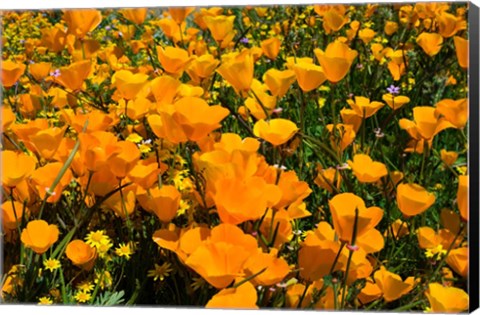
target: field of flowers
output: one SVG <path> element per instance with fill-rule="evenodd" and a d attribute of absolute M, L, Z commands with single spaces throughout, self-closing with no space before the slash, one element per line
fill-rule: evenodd
<path fill-rule="evenodd" d="M 262 308 L 460 312 L 468 309 L 468 132 L 468 3 L 421 3 L 417 4 L 320 5 L 304 6 L 109 9 L 3 12 L 1 80 L 2 84 L 2 220 L 3 270 L 0 282 L 3 303 L 110 305 L 174 305 L 219 308 Z"/>

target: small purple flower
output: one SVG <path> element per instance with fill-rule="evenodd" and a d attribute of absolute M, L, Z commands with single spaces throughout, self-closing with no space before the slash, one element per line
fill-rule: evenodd
<path fill-rule="evenodd" d="M 363 69 L 363 64 L 359 63 L 356 65 L 357 70 L 358 69 Z"/>
<path fill-rule="evenodd" d="M 391 86 L 387 88 L 387 91 L 391 94 L 399 94 L 400 92 L 400 87 L 397 87 L 392 84 L 393 85 L 389 85 Z"/>
<path fill-rule="evenodd" d="M 248 38 L 244 37 L 240 39 L 240 43 L 244 44 L 248 44 L 249 42 Z"/>
<path fill-rule="evenodd" d="M 56 78 L 61 74 L 59 69 L 57 69 L 52 72 L 50 72 L 50 76 L 52 76 Z"/>
<path fill-rule="evenodd" d="M 110 29 L 111 31 L 111 27 L 112 26 L 109 25 L 105 26 L 105 30 L 109 31 Z"/>

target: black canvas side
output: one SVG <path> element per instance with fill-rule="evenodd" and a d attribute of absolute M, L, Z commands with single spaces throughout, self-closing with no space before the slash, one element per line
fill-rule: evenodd
<path fill-rule="evenodd" d="M 469 311 L 472 312 L 479 307 L 479 233 L 480 228 L 479 217 L 479 119 L 479 21 L 479 8 L 470 1 L 468 14 L 469 30 L 469 158 L 469 255 Z"/>

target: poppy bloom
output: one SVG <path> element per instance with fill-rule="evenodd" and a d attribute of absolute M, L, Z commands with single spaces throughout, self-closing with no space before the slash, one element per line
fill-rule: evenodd
<path fill-rule="evenodd" d="M 381 266 L 379 270 L 375 272 L 374 277 L 376 283 L 382 292 L 383 294 L 383 299 L 387 302 L 395 301 L 412 290 L 414 285 L 414 277 L 408 277 L 404 282 L 400 276 L 387 270 L 384 266 Z"/>
<path fill-rule="evenodd" d="M 174 186 L 170 185 L 162 185 L 162 188 L 155 187 L 150 189 L 146 200 L 143 204 L 146 210 L 153 212 L 162 222 L 169 222 L 175 217 L 180 205 L 181 195 L 179 191 Z"/>
<path fill-rule="evenodd" d="M 380 109 L 384 106 L 384 104 L 380 102 L 375 101 L 371 102 L 369 98 L 359 96 L 355 96 L 355 100 L 348 99 L 347 102 L 350 106 L 355 112 L 358 116 L 366 118 L 370 117 L 373 115 Z"/>
<path fill-rule="evenodd" d="M 440 114 L 457 129 L 461 129 L 465 127 L 468 120 L 468 101 L 467 97 L 462 99 L 455 100 L 451 99 L 443 99 L 434 105 L 436 106 L 435 114 Z"/>
<path fill-rule="evenodd" d="M 441 313 L 459 313 L 464 311 L 468 309 L 469 305 L 469 297 L 467 293 L 461 289 L 453 287 L 446 287 L 441 284 L 437 283 L 430 283 L 427 290 L 425 294 L 430 303 L 430 305 L 432 312 Z"/>
<path fill-rule="evenodd" d="M 349 70 L 354 60 L 357 56 L 358 52 L 349 48 L 346 44 L 339 41 L 334 42 L 329 44 L 325 51 L 317 48 L 313 51 L 319 61 L 328 80 L 333 83 L 337 83 L 345 77 Z"/>
<path fill-rule="evenodd" d="M 116 88 L 116 93 L 122 98 L 129 100 L 134 99 L 146 84 L 148 79 L 148 75 L 141 73 L 134 74 L 128 70 L 118 70 L 112 77 L 112 86 Z"/>
<path fill-rule="evenodd" d="M 287 92 L 293 82 L 295 82 L 295 72 L 291 70 L 285 70 L 283 71 L 273 68 L 266 71 L 264 75 L 264 81 L 273 96 L 277 96 L 280 98 L 284 96 Z"/>
<path fill-rule="evenodd" d="M 466 69 L 468 68 L 469 60 L 469 55 L 468 50 L 469 44 L 469 40 L 467 39 L 462 38 L 458 36 L 454 36 L 454 42 L 456 54 L 458 62 L 458 63 L 462 68 Z"/>
<path fill-rule="evenodd" d="M 91 62 L 88 60 L 84 60 L 75 62 L 65 67 L 61 67 L 59 70 L 59 76 L 55 77 L 53 80 L 58 83 L 64 87 L 73 91 L 81 90 L 84 82 L 90 74 L 91 68 Z"/>
<path fill-rule="evenodd" d="M 353 125 L 341 124 L 336 124 L 334 129 L 334 124 L 328 124 L 326 127 L 331 134 L 330 140 L 331 138 L 332 147 L 336 148 L 337 150 L 342 151 L 351 144 L 354 140 L 356 135 Z"/>
<path fill-rule="evenodd" d="M 372 41 L 376 34 L 376 32 L 369 28 L 367 28 L 360 30 L 358 33 L 358 37 L 366 44 L 367 44 Z"/>
<path fill-rule="evenodd" d="M 52 65 L 51 63 L 47 62 L 37 62 L 39 63 L 34 63 L 30 65 L 29 66 L 29 73 L 33 76 L 35 80 L 40 81 L 44 79 L 49 75 Z"/>
<path fill-rule="evenodd" d="M 316 65 L 312 63 L 303 62 L 299 62 L 294 65 L 293 69 L 295 73 L 298 85 L 299 85 L 303 92 L 307 92 L 311 91 L 317 88 L 325 82 L 327 78 L 324 71 L 321 67 Z"/>
<path fill-rule="evenodd" d="M 393 21 L 387 21 L 385 24 L 384 29 L 385 35 L 386 33 L 389 37 L 390 36 L 395 33 L 398 29 L 398 23 L 397 23 Z"/>
<path fill-rule="evenodd" d="M 344 108 L 340 110 L 340 115 L 342 119 L 342 122 L 347 125 L 352 125 L 353 127 L 354 132 L 358 132 L 363 122 L 363 117 L 358 115 L 353 109 L 345 108 Z"/>
<path fill-rule="evenodd" d="M 394 95 L 390 93 L 389 93 L 382 95 L 382 100 L 386 102 L 388 106 L 394 110 L 398 110 L 406 104 L 410 102 L 410 98 L 406 96 L 400 95 Z"/>
<path fill-rule="evenodd" d="M 50 203 L 55 203 L 60 199 L 63 188 L 69 185 L 70 182 L 73 177 L 71 170 L 67 169 L 63 175 L 60 181 L 56 186 L 53 192 L 50 191 L 50 188 L 57 176 L 60 172 L 64 164 L 60 162 L 53 162 L 38 168 L 32 173 L 31 178 L 31 182 L 41 199 L 47 198 L 46 201 Z"/>
<path fill-rule="evenodd" d="M 257 242 L 252 236 L 244 234 L 242 230 L 234 225 L 228 224 L 222 224 L 214 228 L 213 227 L 210 239 L 202 243 L 187 259 L 185 263 L 199 274 L 209 283 L 217 289 L 222 289 L 228 286 L 237 277 L 242 276 L 243 272 L 244 264 L 251 255 L 257 251 Z"/>
<path fill-rule="evenodd" d="M 433 193 L 429 193 L 426 189 L 419 185 L 414 183 L 408 184 L 409 183 L 404 183 L 397 186 L 397 204 L 401 212 L 406 216 L 414 216 L 419 214 L 425 211 L 435 203 L 435 196 Z"/>
<path fill-rule="evenodd" d="M 183 72 L 187 66 L 192 59 L 189 55 L 187 51 L 183 49 L 170 46 L 168 46 L 165 48 L 157 46 L 157 54 L 159 60 L 166 72 L 172 75 L 176 76 L 180 76 Z"/>
<path fill-rule="evenodd" d="M 256 122 L 254 126 L 254 132 L 255 136 L 259 137 L 270 143 L 275 146 L 281 145 L 285 143 L 293 137 L 298 130 L 298 127 L 291 121 L 286 119 L 279 118 L 275 119 L 271 119 L 268 122 L 262 119 Z"/>
<path fill-rule="evenodd" d="M 258 285 L 267 286 L 276 284 L 283 280 L 287 276 L 290 271 L 290 267 L 283 257 L 277 257 L 278 251 L 275 249 L 271 249 L 270 253 L 259 252 L 251 256 L 246 262 L 244 266 L 246 276 L 251 276 L 258 273 L 265 268 L 265 271 L 261 273 L 251 280 L 254 285 Z"/>
<path fill-rule="evenodd" d="M 13 86 L 19 79 L 23 74 L 24 73 L 26 68 L 25 64 L 21 63 L 17 63 L 9 60 L 5 61 L 2 61 L 1 66 L 2 73 L 1 80 L 2 85 L 7 88 Z"/>
<path fill-rule="evenodd" d="M 16 186 L 22 181 L 30 176 L 35 169 L 37 161 L 35 157 L 26 155 L 15 151 L 6 150 L 1 152 L 2 162 L 2 185 L 9 188 L 12 188 Z"/>
<path fill-rule="evenodd" d="M 216 42 L 219 43 L 226 39 L 233 31 L 233 24 L 235 19 L 234 15 L 229 16 L 221 15 L 216 16 L 204 16 L 203 19 L 204 23 L 211 33 Z"/>
<path fill-rule="evenodd" d="M 441 155 L 441 159 L 446 165 L 451 166 L 454 164 L 458 157 L 458 153 L 454 151 L 448 151 L 444 149 L 441 149 L 440 153 Z"/>
<path fill-rule="evenodd" d="M 173 119 L 180 125 L 188 139 L 193 141 L 197 141 L 206 136 L 211 132 L 221 126 L 220 122 L 229 115 L 229 110 L 219 105 L 215 105 L 209 106 L 205 100 L 197 97 L 185 97 L 174 103 L 174 108 Z"/>
<path fill-rule="evenodd" d="M 92 31 L 99 25 L 102 20 L 102 15 L 100 11 L 95 9 L 85 10 L 76 9 L 74 10 L 64 10 L 63 18 L 67 25 L 68 29 L 68 33 L 72 34 L 79 38 L 83 38 L 87 33 Z"/>
<path fill-rule="evenodd" d="M 274 60 L 275 60 L 280 50 L 281 44 L 280 40 L 276 37 L 272 37 L 261 42 L 261 47 L 263 51 L 264 55 L 266 55 L 269 59 Z"/>
<path fill-rule="evenodd" d="M 323 14 L 323 27 L 326 33 L 327 34 L 331 34 L 330 33 L 339 31 L 349 20 L 349 18 L 345 15 L 346 11 L 345 10 L 341 10 L 337 8 L 335 7 L 331 8 Z"/>
<path fill-rule="evenodd" d="M 65 253 L 67 257 L 71 260 L 73 264 L 87 271 L 91 270 L 93 267 L 97 256 L 96 249 L 91 247 L 82 240 L 73 240 L 67 245 Z"/>
<path fill-rule="evenodd" d="M 118 11 L 128 20 L 138 25 L 142 24 L 144 21 L 147 15 L 148 9 L 146 8 L 132 8 L 128 9 L 123 9 Z"/>
<path fill-rule="evenodd" d="M 418 140 L 429 140 L 433 139 L 433 137 L 444 129 L 454 127 L 451 123 L 444 118 L 441 117 L 434 107 L 426 106 L 418 106 L 413 108 L 413 115 L 414 121 L 403 118 L 399 121 L 400 128 L 406 130 L 413 139 Z"/>
<path fill-rule="evenodd" d="M 460 214 L 463 220 L 468 221 L 468 208 L 469 210 L 468 203 L 468 197 L 469 175 L 460 175 L 459 177 L 457 193 L 457 200 L 458 208 L 460 212 Z"/>
<path fill-rule="evenodd" d="M 6 201 L 1 205 L 2 213 L 2 221 L 4 229 L 8 230 L 12 230 L 16 229 L 19 223 L 21 223 L 24 212 L 24 208 L 23 204 L 16 201 L 12 202 L 10 201 Z"/>
<path fill-rule="evenodd" d="M 372 183 L 378 181 L 382 177 L 387 175 L 388 173 L 386 166 L 382 163 L 374 161 L 367 155 L 363 154 L 356 154 L 353 159 L 353 163 L 350 159 L 348 163 L 357 179 L 361 182 L 368 183 Z"/>
<path fill-rule="evenodd" d="M 417 37 L 416 41 L 418 45 L 422 48 L 425 53 L 431 57 L 434 56 L 439 53 L 440 49 L 442 48 L 443 38 L 442 36 L 437 33 L 429 33 L 423 32 Z"/>
<path fill-rule="evenodd" d="M 132 142 L 128 141 L 119 141 L 116 145 L 118 154 L 113 155 L 109 160 L 108 164 L 111 172 L 118 178 L 125 178 L 129 173 L 135 166 L 137 162 L 140 158 L 140 151 L 137 146 L 137 145 Z"/>
<path fill-rule="evenodd" d="M 334 188 L 340 189 L 340 185 L 342 180 L 342 178 L 337 169 L 332 167 L 325 169 L 320 165 L 318 165 L 317 168 L 317 175 L 314 181 L 318 186 L 324 189 L 325 189 L 331 193 L 333 192 Z"/>
<path fill-rule="evenodd" d="M 224 79 L 230 83 L 235 90 L 237 94 L 244 94 L 249 91 L 252 83 L 254 72 L 254 62 L 253 57 L 248 50 L 244 50 L 243 52 L 239 53 L 232 53 L 222 56 L 222 63 L 218 69 L 216 70 Z"/>
<path fill-rule="evenodd" d="M 453 249 L 451 250 L 446 259 L 447 264 L 457 273 L 463 277 L 466 278 L 468 275 L 469 266 L 468 251 L 468 247 L 459 247 L 461 248 Z"/>
<path fill-rule="evenodd" d="M 197 56 L 195 55 L 190 63 L 186 69 L 187 72 L 194 82 L 199 83 L 203 80 L 211 76 L 220 62 L 220 61 L 216 59 L 210 54 L 203 54 L 205 55 Z"/>
<path fill-rule="evenodd" d="M 208 308 L 225 308 L 248 309 L 258 309 L 258 306 L 256 305 L 257 299 L 257 292 L 255 288 L 251 283 L 247 281 L 236 288 L 227 288 L 222 290 L 213 296 L 207 303 L 205 307 Z"/>
<path fill-rule="evenodd" d="M 38 254 L 43 254 L 58 240 L 59 232 L 57 225 L 49 225 L 46 221 L 42 220 L 34 220 L 29 222 L 28 221 L 26 228 L 24 228 L 21 234 L 21 240 L 23 244 L 27 247 L 31 249 Z"/>
<path fill-rule="evenodd" d="M 39 131 L 33 135 L 29 137 L 31 144 L 35 149 L 36 152 L 42 157 L 47 160 L 52 159 L 59 147 L 60 143 L 64 136 L 65 131 L 67 128 L 66 126 L 61 128 L 57 127 L 50 128 Z"/>

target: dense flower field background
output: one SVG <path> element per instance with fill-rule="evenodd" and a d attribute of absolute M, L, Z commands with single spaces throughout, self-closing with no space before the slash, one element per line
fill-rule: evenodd
<path fill-rule="evenodd" d="M 423 3 L 410 4 L 124 9 L 2 12 L 2 212 L 3 272 L 0 285 L 4 303 L 117 305 L 171 305 L 244 308 L 272 308 L 459 312 L 468 309 L 468 206 L 467 131 L 468 5 L 464 3 Z"/>

